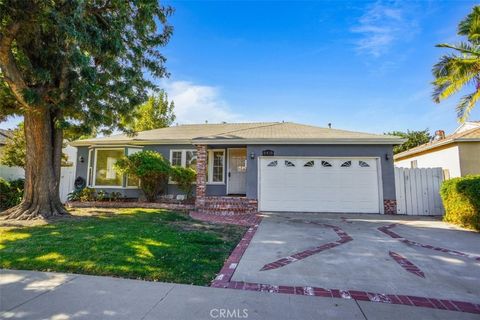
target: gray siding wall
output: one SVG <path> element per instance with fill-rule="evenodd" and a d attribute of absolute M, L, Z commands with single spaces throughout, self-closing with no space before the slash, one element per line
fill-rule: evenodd
<path fill-rule="evenodd" d="M 246 192 L 248 198 L 257 199 L 258 175 L 258 157 L 261 156 L 263 150 L 269 149 L 274 151 L 276 156 L 312 156 L 341 157 L 355 156 L 362 157 L 380 157 L 383 186 L 383 195 L 384 199 L 388 199 L 395 200 L 395 183 L 393 159 L 393 145 L 252 145 L 247 147 L 247 181 Z M 253 151 L 255 155 L 255 159 L 250 159 L 250 155 Z M 388 153 L 389 160 L 387 161 L 385 157 Z"/>

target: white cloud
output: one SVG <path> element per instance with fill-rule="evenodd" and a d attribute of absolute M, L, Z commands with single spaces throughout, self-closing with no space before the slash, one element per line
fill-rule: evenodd
<path fill-rule="evenodd" d="M 375 57 L 379 57 L 389 51 L 394 44 L 401 41 L 408 41 L 418 30 L 418 26 L 417 19 L 414 15 L 414 8 L 410 7 L 404 2 L 391 2 L 387 5 L 380 1 L 368 6 L 366 11 L 358 21 L 358 25 L 351 29 L 352 32 L 360 35 L 360 39 L 356 43 L 356 47 L 358 51 Z"/>
<path fill-rule="evenodd" d="M 218 123 L 223 121 L 230 122 L 239 121 L 241 117 L 239 114 L 233 112 L 227 102 L 222 99 L 219 88 L 213 86 L 201 85 L 186 81 L 166 81 L 162 86 L 168 94 L 169 98 L 174 101 L 175 105 L 176 122 L 181 124 L 190 123 L 203 123 L 207 121 L 210 123 Z"/>

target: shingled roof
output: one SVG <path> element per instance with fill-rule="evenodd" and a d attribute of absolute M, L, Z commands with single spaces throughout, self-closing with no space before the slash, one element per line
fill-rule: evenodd
<path fill-rule="evenodd" d="M 121 144 L 199 144 L 203 143 L 210 144 L 259 144 L 263 143 L 286 144 L 302 143 L 307 144 L 317 143 L 322 144 L 355 143 L 378 144 L 399 144 L 403 142 L 399 137 L 318 127 L 288 122 L 264 122 L 260 123 L 234 123 L 181 125 L 139 132 L 134 136 L 122 134 L 105 137 L 75 141 L 71 144 L 75 146 Z"/>
<path fill-rule="evenodd" d="M 419 146 L 397 154 L 394 157 L 395 161 L 406 157 L 412 156 L 418 153 L 433 149 L 438 147 L 447 145 L 452 143 L 461 142 L 480 141 L 480 127 L 479 127 L 468 130 L 459 132 L 449 135 L 442 139 L 438 140 L 434 140 L 427 143 Z"/>

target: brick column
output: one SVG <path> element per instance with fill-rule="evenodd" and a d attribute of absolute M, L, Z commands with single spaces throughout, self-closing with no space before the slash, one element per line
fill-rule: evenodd
<path fill-rule="evenodd" d="M 384 214 L 394 215 L 397 214 L 397 204 L 396 200 L 384 200 Z"/>
<path fill-rule="evenodd" d="M 203 208 L 205 203 L 206 190 L 207 172 L 207 145 L 197 145 L 197 167 L 196 190 L 196 198 L 195 205 L 196 209 Z"/>

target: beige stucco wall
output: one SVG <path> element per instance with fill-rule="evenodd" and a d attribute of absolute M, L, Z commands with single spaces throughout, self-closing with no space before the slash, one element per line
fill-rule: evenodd
<path fill-rule="evenodd" d="M 429 150 L 414 156 L 395 161 L 395 166 L 398 167 L 411 168 L 411 161 L 417 160 L 418 168 L 431 168 L 440 167 L 444 169 L 448 169 L 450 178 L 456 177 L 460 177 L 462 174 L 461 170 L 460 157 L 460 150 L 459 146 L 455 144 L 456 145 L 451 145 L 437 148 L 432 150 Z"/>
<path fill-rule="evenodd" d="M 464 176 L 470 174 L 480 174 L 480 142 L 470 142 L 466 143 L 464 142 L 459 144 L 460 149 L 460 155 L 461 175 Z"/>

